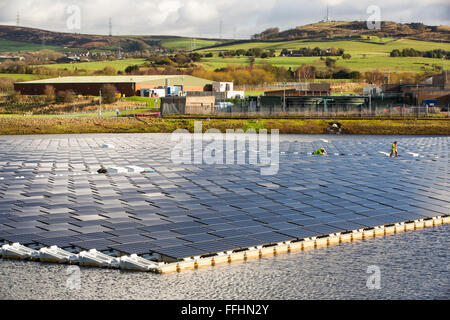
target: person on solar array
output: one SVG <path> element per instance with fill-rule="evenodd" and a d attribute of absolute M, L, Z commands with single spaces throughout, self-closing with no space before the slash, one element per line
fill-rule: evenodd
<path fill-rule="evenodd" d="M 390 156 L 391 158 L 394 154 L 395 156 L 393 157 L 398 157 L 397 145 L 397 141 L 394 141 L 394 142 L 391 147 L 391 151 Z"/>
<path fill-rule="evenodd" d="M 316 149 L 313 153 L 313 155 L 327 155 L 327 153 L 325 149 L 323 148 L 318 148 L 320 149 Z"/>

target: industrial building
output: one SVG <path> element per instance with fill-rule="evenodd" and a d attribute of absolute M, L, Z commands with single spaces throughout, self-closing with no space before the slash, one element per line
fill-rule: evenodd
<path fill-rule="evenodd" d="M 215 109 L 215 96 L 175 96 L 171 97 L 167 97 L 161 98 L 161 115 L 174 114 L 209 114 L 214 113 Z"/>
<path fill-rule="evenodd" d="M 129 76 L 80 76 L 64 77 L 31 81 L 14 83 L 14 89 L 25 95 L 40 95 L 44 94 L 45 86 L 52 86 L 57 91 L 71 90 L 77 94 L 83 95 L 98 96 L 101 89 L 104 85 L 109 84 L 114 85 L 117 91 L 122 95 L 128 96 L 143 95 L 151 89 L 165 89 L 171 96 L 175 93 L 190 91 L 192 92 L 199 91 L 206 91 L 211 87 L 212 81 L 187 75 L 162 75 L 140 76 L 131 75 Z"/>
<path fill-rule="evenodd" d="M 450 93 L 450 71 L 444 71 L 440 74 L 433 76 L 423 83 L 417 84 L 385 84 L 381 86 L 381 91 L 384 98 L 401 98 L 402 103 L 413 105 L 421 105 L 423 100 L 435 99 L 442 100 L 442 97 L 448 96 Z"/>
<path fill-rule="evenodd" d="M 329 96 L 331 91 L 330 83 L 298 83 L 296 88 L 289 88 L 269 91 L 265 91 L 264 95 L 267 96 Z"/>

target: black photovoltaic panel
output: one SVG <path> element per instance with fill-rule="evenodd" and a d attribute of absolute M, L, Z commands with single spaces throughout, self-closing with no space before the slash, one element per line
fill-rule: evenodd
<path fill-rule="evenodd" d="M 242 220 L 238 221 L 233 221 L 232 224 L 236 226 L 241 228 L 244 227 L 249 227 L 261 225 L 261 222 L 254 220 Z"/>
<path fill-rule="evenodd" d="M 176 246 L 172 247 L 160 248 L 154 250 L 155 252 L 160 254 L 166 256 L 179 260 L 185 258 L 202 255 L 202 254 L 206 253 L 203 251 L 189 246 Z"/>
<path fill-rule="evenodd" d="M 282 222 L 278 223 L 272 223 L 268 224 L 268 228 L 269 227 L 276 230 L 287 229 L 293 228 L 297 226 L 296 225 L 291 223 L 285 222 Z M 268 229 L 267 231 L 269 231 Z"/>
<path fill-rule="evenodd" d="M 329 223 L 329 225 L 341 229 L 345 231 L 349 231 L 351 230 L 360 229 L 361 227 L 361 225 L 350 221 L 338 221 L 340 222 L 335 222 Z"/>
<path fill-rule="evenodd" d="M 304 227 L 305 229 L 313 231 L 317 233 L 317 235 L 322 235 L 334 233 L 339 232 L 345 231 L 343 229 L 322 224 L 323 225 L 311 225 Z"/>
<path fill-rule="evenodd" d="M 271 226 L 267 225 L 258 225 L 256 226 L 255 226 L 239 228 L 239 230 L 246 232 L 250 234 L 257 233 L 262 233 L 267 232 L 275 230 L 269 227 Z M 294 226 L 296 225 L 292 225 L 290 226 Z"/>
<path fill-rule="evenodd" d="M 212 230 L 203 227 L 187 227 L 189 228 L 184 228 L 174 229 L 173 231 L 183 235 L 197 234 L 201 233 L 205 233 Z"/>
<path fill-rule="evenodd" d="M 133 235 L 143 233 L 143 231 L 139 229 L 131 228 L 127 229 L 123 229 L 106 231 L 105 233 L 110 234 L 108 235 L 119 236 Z"/>
<path fill-rule="evenodd" d="M 208 229 L 209 229 L 212 231 L 221 231 L 225 230 L 236 229 L 237 228 L 236 224 L 235 226 L 233 221 L 233 224 L 229 223 L 223 223 L 211 225 L 208 225 Z"/>
<path fill-rule="evenodd" d="M 123 236 L 110 238 L 111 241 L 122 244 L 138 242 L 144 241 L 148 241 L 150 239 L 146 237 L 141 235 L 129 235 L 127 236 Z"/>
<path fill-rule="evenodd" d="M 138 229 L 143 231 L 150 232 L 163 231 L 167 231 L 173 229 L 172 225 L 174 224 L 172 223 L 168 224 L 160 224 L 143 227 L 139 227 Z"/>
<path fill-rule="evenodd" d="M 221 239 L 213 235 L 206 233 L 201 233 L 199 234 L 187 235 L 179 236 L 178 238 L 194 243 L 208 241 Z"/>
<path fill-rule="evenodd" d="M 398 217 L 403 221 L 414 220 L 421 219 L 422 219 L 426 216 L 417 213 L 411 212 L 401 212 L 393 215 Z M 435 213 L 434 216 L 439 215 L 438 213 Z"/>
<path fill-rule="evenodd" d="M 3 240 L 4 240 L 15 243 L 13 242 L 16 242 L 25 245 L 34 243 L 41 239 L 42 238 L 34 234 L 22 234 L 20 235 L 3 235 Z"/>
<path fill-rule="evenodd" d="M 178 238 L 170 238 L 168 239 L 156 240 L 152 241 L 152 243 L 159 247 L 169 247 L 183 245 L 189 243 L 189 242 L 183 240 Z"/>
<path fill-rule="evenodd" d="M 214 240 L 210 241 L 196 242 L 188 245 L 188 246 L 201 250 L 206 253 L 213 253 L 233 250 L 238 248 L 233 244 L 223 241 Z"/>
<path fill-rule="evenodd" d="M 71 236 L 67 237 L 63 237 L 49 238 L 43 238 L 37 239 L 38 243 L 49 247 L 55 245 L 61 248 L 69 247 L 73 246 L 70 244 L 75 241 L 81 241 L 75 237 L 69 237 Z"/>
<path fill-rule="evenodd" d="M 303 226 L 312 225 L 317 224 L 317 220 L 315 218 L 311 218 L 304 217 L 297 219 L 291 219 L 288 221 L 296 225 Z"/>
<path fill-rule="evenodd" d="M 223 239 L 223 242 L 230 243 L 238 249 L 242 248 L 246 248 L 259 245 L 261 244 L 261 240 L 250 236 L 241 236 L 237 237 L 232 237 Z"/>
<path fill-rule="evenodd" d="M 159 247 L 152 243 L 153 242 L 146 241 L 142 241 L 144 242 L 139 242 L 123 244 L 114 244 L 107 246 L 111 249 L 128 254 L 147 254 Z"/>
<path fill-rule="evenodd" d="M 249 233 L 249 232 L 239 229 L 231 229 L 227 230 L 224 230 L 220 231 L 208 232 L 211 234 L 220 237 L 225 238 L 241 236 L 250 234 Z"/>
<path fill-rule="evenodd" d="M 179 236 L 180 234 L 173 231 L 172 231 L 166 230 L 168 231 L 161 231 L 146 233 L 141 232 L 141 234 L 147 237 L 149 237 L 156 240 L 160 240 L 174 238 Z"/>
<path fill-rule="evenodd" d="M 106 239 L 111 237 L 108 233 L 102 232 L 93 232 L 95 233 L 77 234 L 76 237 L 83 241 L 87 240 L 102 239 Z"/>
<path fill-rule="evenodd" d="M 71 244 L 76 247 L 78 247 L 85 250 L 95 249 L 99 251 L 108 250 L 110 245 L 113 245 L 117 243 L 107 239 L 94 239 L 96 240 L 76 241 L 72 242 Z"/>
<path fill-rule="evenodd" d="M 286 229 L 285 229 L 277 231 L 281 234 L 283 234 L 289 237 L 292 237 L 292 239 L 301 239 L 316 236 L 317 234 L 318 233 L 308 230 L 307 230 L 301 227 L 296 228 Z"/>
<path fill-rule="evenodd" d="M 252 234 L 252 237 L 262 241 L 265 243 L 273 243 L 291 240 L 291 237 L 275 232 L 266 232 L 264 233 Z"/>

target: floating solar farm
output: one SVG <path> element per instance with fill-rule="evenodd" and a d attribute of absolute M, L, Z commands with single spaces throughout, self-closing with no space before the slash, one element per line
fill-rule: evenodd
<path fill-rule="evenodd" d="M 246 164 L 176 164 L 170 159 L 174 145 L 169 134 L 99 134 L 85 135 L 0 136 L 0 253 L 5 258 L 18 258 L 162 272 L 179 270 L 186 266 L 208 265 L 287 251 L 419 228 L 448 222 L 450 211 L 449 137 L 313 136 L 281 135 L 279 146 L 279 169 L 275 175 L 261 175 L 260 165 Z M 398 140 L 399 159 L 388 158 L 392 141 Z M 322 146 L 327 150 L 328 156 L 311 156 L 312 151 Z M 108 174 L 96 173 L 100 167 L 108 168 Z"/>

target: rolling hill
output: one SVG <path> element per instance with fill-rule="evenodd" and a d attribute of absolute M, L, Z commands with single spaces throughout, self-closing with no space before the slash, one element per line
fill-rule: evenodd
<path fill-rule="evenodd" d="M 191 38 L 184 37 L 170 36 L 114 36 L 68 33 L 57 32 L 49 31 L 33 28 L 10 26 L 0 25 L 0 51 L 10 51 L 14 52 L 21 51 L 33 51 L 40 50 L 43 45 L 54 50 L 61 51 L 66 48 L 74 49 L 74 48 L 106 50 L 116 49 L 120 46 L 125 51 L 137 51 L 152 48 L 160 48 L 186 50 L 190 50 L 191 46 Z M 197 48 L 214 45 L 221 42 L 217 39 L 196 39 L 195 44 Z"/>

